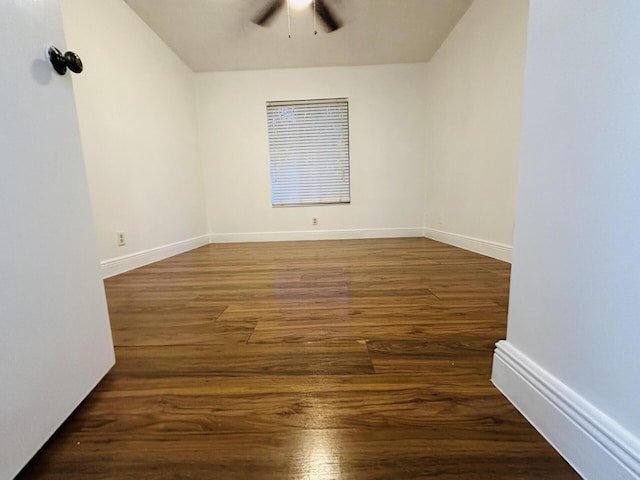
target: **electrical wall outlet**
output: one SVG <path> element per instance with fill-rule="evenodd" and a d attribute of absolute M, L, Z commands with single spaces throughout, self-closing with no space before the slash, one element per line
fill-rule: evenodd
<path fill-rule="evenodd" d="M 312 220 L 312 224 L 313 226 L 317 226 L 318 224 L 318 219 L 315 217 L 313 217 Z"/>
<path fill-rule="evenodd" d="M 120 246 L 125 246 L 126 244 L 125 235 L 123 231 L 118 231 L 117 234 L 117 245 Z"/>

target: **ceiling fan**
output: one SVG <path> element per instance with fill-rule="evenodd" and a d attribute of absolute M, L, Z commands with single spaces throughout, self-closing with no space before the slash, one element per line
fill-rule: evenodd
<path fill-rule="evenodd" d="M 328 31 L 331 32 L 341 28 L 342 24 L 341 20 L 333 13 L 324 0 L 308 0 L 305 2 L 310 8 L 314 9 L 314 13 L 319 17 L 325 25 Z M 264 8 L 252 20 L 256 25 L 265 26 L 269 24 L 273 17 L 285 4 L 289 4 L 290 0 L 270 0 Z M 300 0 L 296 0 L 295 3 L 301 3 Z"/>

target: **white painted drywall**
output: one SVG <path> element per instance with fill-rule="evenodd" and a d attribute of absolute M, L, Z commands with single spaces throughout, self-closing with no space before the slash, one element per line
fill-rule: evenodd
<path fill-rule="evenodd" d="M 304 232 L 323 231 L 329 236 L 348 230 L 347 236 L 363 231 L 366 235 L 420 233 L 423 222 L 424 188 L 424 79 L 426 64 L 257 71 L 200 74 L 196 77 L 200 147 L 206 185 L 209 226 L 213 239 L 261 239 L 276 238 L 267 234 L 281 234 L 280 238 L 304 238 Z M 272 100 L 324 98 L 348 96 L 350 113 L 351 205 L 339 206 L 271 208 L 268 144 L 265 101 Z M 311 217 L 318 217 L 318 227 L 311 227 Z"/>
<path fill-rule="evenodd" d="M 427 97 L 427 124 L 425 128 L 427 150 L 425 223 L 427 228 L 452 234 L 450 240 L 467 237 L 508 246 L 512 244 L 517 167 L 519 150 L 528 7 L 528 0 L 476 0 L 450 34 L 429 64 L 425 93 Z"/>
<path fill-rule="evenodd" d="M 640 2 L 629 0 L 606 2 L 595 0 L 566 0 L 559 2 L 532 1 L 531 5 L 522 144 L 507 342 L 597 410 L 628 430 L 635 440 L 627 439 L 627 444 L 640 445 L 640 359 L 639 355 L 640 335 L 640 221 L 640 49 Z"/>
<path fill-rule="evenodd" d="M 505 259 L 510 258 L 522 74 L 526 24 L 526 1 L 476 0 L 430 64 L 232 72 L 194 75 L 122 1 L 62 0 L 65 25 L 71 44 L 85 57 L 86 71 L 74 81 L 101 259 L 107 276 L 159 258 L 201 244 L 201 236 L 209 233 L 214 241 L 421 235 L 425 227 L 440 239 Z M 270 195 L 265 104 L 266 100 L 329 97 L 350 98 L 352 205 L 272 209 Z M 116 246 L 116 231 L 125 231 L 127 246 Z M 313 217 L 318 218 L 318 227 L 310 225 Z"/>
<path fill-rule="evenodd" d="M 69 46 L 80 54 L 85 64 L 85 71 L 73 80 L 101 260 L 149 250 L 193 238 L 207 233 L 201 166 L 197 152 L 193 74 L 122 0 L 62 0 L 63 19 Z M 119 248 L 116 241 L 116 231 L 125 231 L 127 245 Z"/>

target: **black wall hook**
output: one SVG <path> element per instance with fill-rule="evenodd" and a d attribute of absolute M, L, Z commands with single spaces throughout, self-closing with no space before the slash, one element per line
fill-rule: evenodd
<path fill-rule="evenodd" d="M 63 54 L 59 49 L 54 46 L 49 47 L 47 52 L 51 63 L 56 72 L 61 75 L 64 75 L 68 69 L 75 73 L 80 73 L 83 69 L 83 65 L 81 59 L 76 53 L 69 51 Z"/>

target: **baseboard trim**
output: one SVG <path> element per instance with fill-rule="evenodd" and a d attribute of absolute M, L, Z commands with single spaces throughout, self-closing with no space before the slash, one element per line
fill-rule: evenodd
<path fill-rule="evenodd" d="M 101 267 L 103 278 L 108 278 L 170 257 L 200 247 L 209 243 L 209 235 L 203 235 L 197 237 L 137 252 L 106 260 L 101 262 Z"/>
<path fill-rule="evenodd" d="M 276 232 L 221 233 L 209 234 L 210 243 L 258 242 L 281 241 L 316 240 L 351 239 L 374 238 L 420 237 L 423 236 L 422 227 L 415 227 L 413 228 L 360 229 L 340 230 L 322 230 L 300 231 Z"/>
<path fill-rule="evenodd" d="M 511 263 L 512 255 L 512 246 L 469 236 L 453 233 L 425 227 L 422 235 L 428 238 L 471 251 L 503 261 Z"/>
<path fill-rule="evenodd" d="M 501 341 L 496 344 L 493 366 L 492 382 L 584 479 L 596 479 L 636 480 L 640 478 L 640 440 L 581 396 L 549 373 L 507 341 Z"/>

